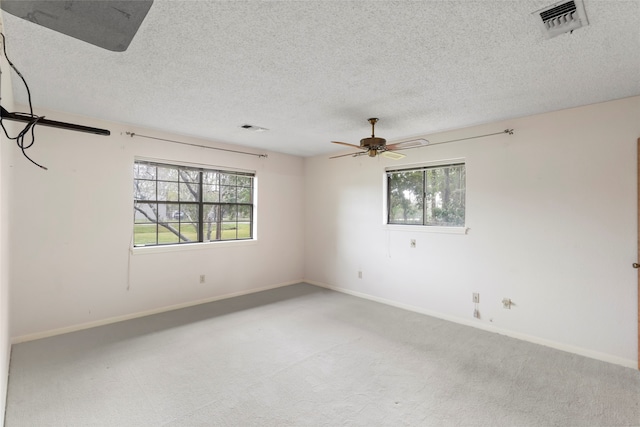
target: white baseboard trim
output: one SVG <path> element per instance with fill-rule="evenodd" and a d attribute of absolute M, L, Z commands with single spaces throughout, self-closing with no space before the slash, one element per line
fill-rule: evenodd
<path fill-rule="evenodd" d="M 242 291 L 207 298 L 153 309 L 143 311 L 104 319 L 75 325 L 19 336 L 11 338 L 11 344 L 16 344 L 73 332 L 124 321 L 147 316 L 194 306 L 231 298 L 255 293 L 287 286 L 299 283 L 306 283 L 303 279 Z"/>
<path fill-rule="evenodd" d="M 470 320 L 444 314 L 412 305 L 402 303 L 343 288 L 309 280 L 303 282 L 313 285 L 384 304 L 430 316 L 444 320 L 507 336 L 521 340 L 590 358 L 614 364 L 634 369 L 638 369 L 637 361 L 574 346 L 569 345 L 546 339 L 505 329 L 500 328 Z"/>

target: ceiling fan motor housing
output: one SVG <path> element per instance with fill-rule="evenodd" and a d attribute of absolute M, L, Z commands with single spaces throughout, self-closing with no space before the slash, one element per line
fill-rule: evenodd
<path fill-rule="evenodd" d="M 385 146 L 387 141 L 383 138 L 375 137 L 370 137 L 368 138 L 364 138 L 360 140 L 360 146 L 364 148 L 375 149 L 373 148 L 377 149 Z"/>

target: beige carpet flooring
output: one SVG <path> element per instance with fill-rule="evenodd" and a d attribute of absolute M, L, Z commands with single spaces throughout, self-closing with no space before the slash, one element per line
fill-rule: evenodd
<path fill-rule="evenodd" d="M 300 284 L 13 346 L 5 427 L 100 426 L 640 426 L 640 372 L 421 315 L 305 284 Z"/>

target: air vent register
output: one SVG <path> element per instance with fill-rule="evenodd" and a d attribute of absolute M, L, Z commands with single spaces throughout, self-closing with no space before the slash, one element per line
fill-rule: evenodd
<path fill-rule="evenodd" d="M 532 13 L 538 22 L 547 38 L 552 38 L 565 33 L 570 33 L 577 29 L 588 25 L 588 21 L 586 15 L 583 2 L 579 0 L 575 1 L 571 0 L 572 1 L 556 3 Z"/>

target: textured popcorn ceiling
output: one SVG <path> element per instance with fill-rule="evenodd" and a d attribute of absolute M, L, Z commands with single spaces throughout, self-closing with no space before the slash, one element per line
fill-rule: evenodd
<path fill-rule="evenodd" d="M 223 142 L 300 155 L 344 152 L 343 148 L 329 143 L 330 139 L 356 143 L 370 132 L 367 117 L 380 117 L 376 134 L 391 141 L 435 132 L 621 98 L 640 94 L 640 0 L 584 1 L 590 26 L 546 40 L 531 13 L 554 2 L 533 0 L 505 1 L 374 1 L 358 2 L 328 1 L 176 1 L 156 0 L 126 52 L 111 52 L 3 13 L 8 53 L 28 81 L 35 107 L 48 108 Z M 26 94 L 14 75 L 14 94 L 19 104 L 26 104 Z M 240 128 L 244 123 L 267 128 L 269 132 L 251 132 Z"/>

